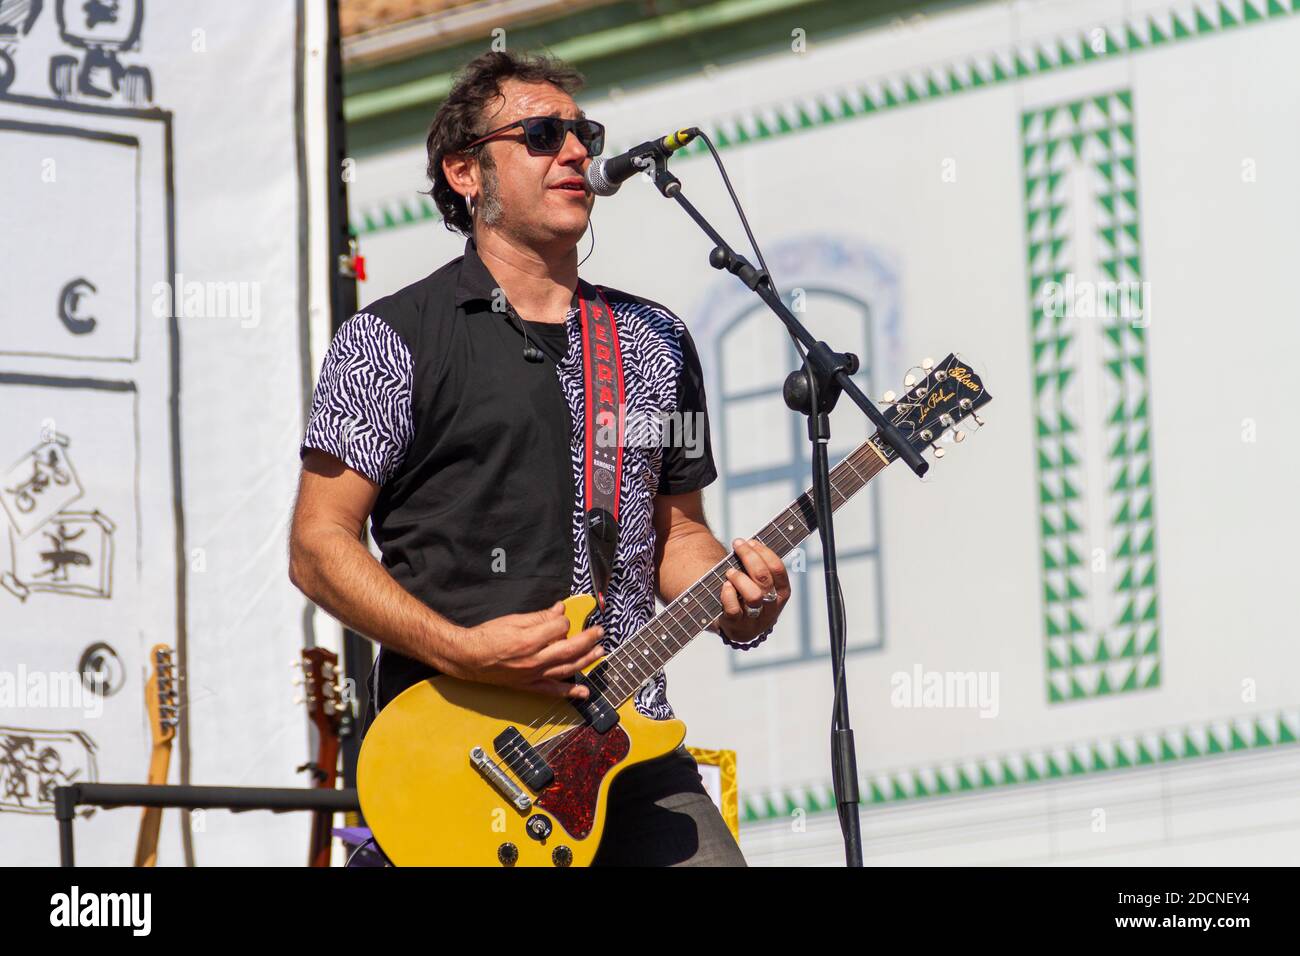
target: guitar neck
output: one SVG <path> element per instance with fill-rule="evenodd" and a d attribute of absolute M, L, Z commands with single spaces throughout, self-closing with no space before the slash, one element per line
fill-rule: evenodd
<path fill-rule="evenodd" d="M 729 568 L 744 570 L 742 563 L 733 550 L 608 656 L 598 670 L 604 696 L 620 705 L 699 634 L 717 622 L 724 614 L 719 595 Z M 874 435 L 847 456 L 830 472 L 832 510 L 837 510 L 889 464 L 893 457 L 886 454 Z M 755 535 L 758 540 L 783 558 L 818 527 L 810 488 Z"/>
<path fill-rule="evenodd" d="M 308 867 L 329 867 L 332 845 L 333 813 L 325 811 L 313 811 Z M 324 774 L 323 779 L 319 779 L 312 783 L 314 787 L 333 790 L 337 784 L 337 770 L 339 747 L 339 739 L 336 735 L 322 733 L 318 751 L 318 766 Z"/>
<path fill-rule="evenodd" d="M 145 807 L 143 811 L 138 835 L 135 866 L 140 867 L 152 867 L 156 865 L 157 850 L 162 814 L 162 807 Z M 170 738 L 167 742 L 156 744 L 152 750 L 148 778 L 149 785 L 166 785 L 169 770 L 171 743 Z"/>

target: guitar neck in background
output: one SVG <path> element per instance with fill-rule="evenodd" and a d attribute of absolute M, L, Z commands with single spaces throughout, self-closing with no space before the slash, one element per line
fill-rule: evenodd
<path fill-rule="evenodd" d="M 151 730 L 151 752 L 148 785 L 160 786 L 167 783 L 172 746 L 179 721 L 179 697 L 173 649 L 164 644 L 157 644 L 151 650 L 150 656 L 154 669 L 145 686 L 145 702 Z M 163 807 L 147 807 L 143 809 L 136 849 L 135 866 L 152 867 L 156 865 L 158 840 Z"/>
<path fill-rule="evenodd" d="M 152 867 L 156 866 L 158 844 L 163 808 L 159 807 L 147 807 L 143 809 L 139 831 L 134 865 L 138 867 Z M 164 785 L 167 781 L 170 763 L 171 745 L 170 741 L 154 747 L 151 756 L 149 773 L 147 781 L 149 785 Z"/>

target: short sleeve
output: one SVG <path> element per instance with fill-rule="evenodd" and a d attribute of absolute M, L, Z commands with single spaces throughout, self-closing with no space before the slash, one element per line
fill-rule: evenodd
<path fill-rule="evenodd" d="M 343 323 L 335 333 L 324 360 L 314 393 L 311 411 L 299 456 L 314 448 L 328 453 L 382 487 L 393 475 L 405 456 L 413 435 L 411 407 L 412 357 L 402 338 L 384 320 L 368 313 L 359 313 Z"/>
<path fill-rule="evenodd" d="M 714 481 L 717 475 L 712 453 L 703 373 L 694 342 L 684 324 L 676 322 L 679 333 L 681 363 L 676 392 L 678 418 L 674 431 L 678 440 L 668 443 L 664 448 L 658 493 L 674 495 L 700 490 Z"/>

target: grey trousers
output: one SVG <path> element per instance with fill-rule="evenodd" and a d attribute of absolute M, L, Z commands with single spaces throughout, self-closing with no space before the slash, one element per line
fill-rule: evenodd
<path fill-rule="evenodd" d="M 607 804 L 605 830 L 592 866 L 747 866 L 743 855 L 721 815 L 703 785 L 696 762 L 683 745 L 665 757 L 628 769 L 612 783 Z"/>

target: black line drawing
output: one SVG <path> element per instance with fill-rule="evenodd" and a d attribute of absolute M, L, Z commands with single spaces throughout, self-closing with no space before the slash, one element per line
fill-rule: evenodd
<path fill-rule="evenodd" d="M 84 277 L 71 280 L 63 287 L 59 297 L 58 314 L 61 321 L 70 333 L 78 336 L 93 332 L 98 320 L 93 316 L 78 316 L 82 298 L 89 298 L 88 293 L 94 293 L 98 291 L 94 284 Z"/>
<path fill-rule="evenodd" d="M 63 275 L 23 247 L 13 268 L 22 273 L 27 285 L 25 304 L 39 321 L 13 324 L 0 344 L 0 355 L 30 355 L 95 362 L 135 362 L 140 359 L 140 280 L 121 282 L 126 271 L 105 273 L 99 261 L 83 259 Z M 134 135 L 82 127 L 17 120 L 0 115 L 0 153 L 13 152 L 19 163 L 68 148 L 78 148 L 87 143 L 98 153 L 98 147 L 123 147 L 122 152 L 131 151 L 131 170 L 140 162 L 140 139 Z M 135 202 L 129 210 L 118 206 L 118 215 L 109 215 L 119 239 L 139 238 L 144 212 Z M 61 237 L 75 238 L 76 225 L 70 223 L 68 212 L 58 214 L 53 207 L 47 214 L 57 223 L 50 242 L 61 243 Z M 5 203 L 26 203 L 26 197 L 15 183 L 0 186 Z M 136 184 L 112 177 L 112 184 L 104 187 L 114 194 L 128 195 Z M 88 107 L 43 99 L 42 106 L 87 112 Z M 17 319 L 19 308 L 12 302 L 0 304 L 0 317 Z M 0 105 L 23 98 L 0 95 Z M 133 260 L 128 267 L 133 270 L 140 264 Z M 126 251 L 134 259 L 135 251 Z"/>
<path fill-rule="evenodd" d="M 144 279 L 170 279 L 178 273 L 174 125 L 173 113 L 155 106 L 136 107 L 85 99 L 59 99 L 0 91 L 0 131 L 11 125 L 39 123 L 41 131 L 119 143 L 124 128 L 132 132 L 130 145 L 137 147 L 141 186 L 137 201 L 144 210 L 136 223 L 148 223 L 161 237 L 161 262 L 136 263 L 136 273 Z M 143 357 L 139 347 L 139 323 L 134 324 L 135 350 L 125 357 L 135 362 L 161 360 L 162 393 L 166 401 L 165 430 L 141 429 L 141 410 L 145 400 L 131 372 L 73 375 L 56 373 L 54 369 L 27 372 L 0 367 L 0 393 L 7 388 L 32 389 L 88 390 L 106 399 L 113 393 L 128 393 L 133 405 L 135 462 L 143 460 L 142 435 L 166 434 L 166 441 L 157 454 L 165 458 L 165 477 L 159 485 L 171 499 L 171 525 L 163 533 L 152 529 L 148 536 L 157 543 L 152 553 L 160 560 L 171 559 L 174 594 L 155 594 L 156 600 L 171 599 L 179 670 L 184 674 L 187 658 L 187 562 L 180 413 L 183 390 L 180 356 L 181 344 L 174 300 L 165 321 L 166 349 Z M 190 783 L 190 752 L 188 720 L 183 720 L 179 731 L 180 782 Z M 133 525 L 138 545 L 144 535 L 137 474 Z M 182 833 L 188 863 L 193 861 L 188 827 Z M 93 341 L 106 329 L 102 326 L 94 337 L 68 338 L 72 341 Z M 150 410 L 161 406 L 148 388 Z M 305 55 L 300 34 L 297 54 L 300 63 Z M 296 96 L 301 96 L 301 69 L 297 76 Z M 104 285 L 99 274 L 94 275 L 102 292 Z M 188 705 L 182 684 L 182 709 Z M 89 772 L 78 779 L 94 779 L 95 773 Z M 145 226 L 137 225 L 136 242 Z M 302 4 L 299 0 L 297 12 L 301 23 Z M 62 349 L 38 351 L 55 352 L 62 358 Z"/>
<path fill-rule="evenodd" d="M 142 144 L 138 135 L 63 124 L 59 115 L 109 110 L 120 116 L 143 112 L 49 100 L 36 100 L 0 94 L 0 103 L 36 103 L 56 120 L 50 124 L 10 118 L 0 113 L 0 152 L 18 163 L 37 163 L 71 149 L 82 155 L 121 154 L 119 163 L 96 167 L 105 182 L 104 192 L 70 201 L 53 199 L 48 209 L 39 213 L 54 223 L 48 240 L 56 245 L 81 241 L 74 218 L 105 202 L 96 215 L 112 223 L 110 244 L 133 260 L 119 269 L 108 271 L 98 257 L 82 256 L 62 274 L 32 248 L 22 246 L 11 266 L 26 280 L 16 296 L 0 302 L 0 321 L 8 320 L 0 354 L 74 359 L 80 361 L 139 361 L 142 313 L 143 288 L 139 280 L 139 250 L 144 234 L 143 210 L 138 206 L 139 191 L 148 186 L 139 176 Z M 0 181 L 0 207 L 24 207 L 30 198 L 16 183 Z"/>
<path fill-rule="evenodd" d="M 66 452 L 69 441 L 64 435 L 54 435 L 34 448 L 9 468 L 0 480 L 0 503 L 12 527 L 22 539 L 29 537 L 60 511 L 83 496 L 84 491 Z"/>
<path fill-rule="evenodd" d="M 16 47 L 20 39 L 28 34 L 42 9 L 42 0 L 0 0 L 0 94 L 8 89 L 16 75 L 16 66 L 10 54 Z"/>
<path fill-rule="evenodd" d="M 54 788 L 77 782 L 97 782 L 96 744 L 90 736 L 80 731 L 52 731 L 22 728 L 0 727 L 0 812 L 54 815 Z M 93 808 L 77 811 L 84 817 L 92 816 Z"/>
<path fill-rule="evenodd" d="M 10 538 L 11 569 L 0 574 L 0 584 L 24 602 L 33 593 L 48 593 L 107 599 L 112 597 L 113 533 L 117 526 L 108 518 L 96 510 L 59 512 L 41 528 L 41 536 L 25 540 L 19 538 L 11 529 Z"/>
<path fill-rule="evenodd" d="M 124 686 L 126 679 L 126 671 L 116 651 L 106 642 L 97 642 L 87 647 L 82 654 L 78 663 L 78 670 L 81 674 L 83 685 L 89 690 L 104 698 L 112 696 Z"/>
<path fill-rule="evenodd" d="M 77 670 L 81 671 L 82 681 L 88 691 L 96 693 L 101 697 L 111 697 L 126 685 L 126 667 L 122 665 L 122 660 L 112 646 L 100 640 L 83 650 L 81 658 L 77 663 Z"/>
<path fill-rule="evenodd" d="M 123 66 L 117 55 L 132 50 L 139 40 L 144 18 L 144 0 L 56 0 L 56 16 L 60 36 L 67 45 L 84 51 L 81 60 L 75 55 L 60 54 L 51 58 L 49 72 L 50 89 L 60 98 L 67 98 L 74 93 L 106 100 L 119 96 L 131 105 L 153 102 L 153 84 L 150 69 L 142 66 Z"/>

